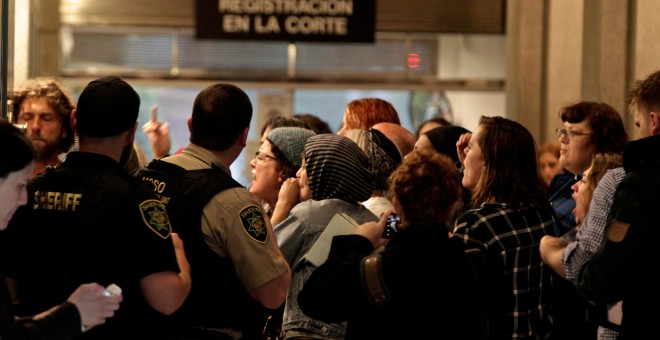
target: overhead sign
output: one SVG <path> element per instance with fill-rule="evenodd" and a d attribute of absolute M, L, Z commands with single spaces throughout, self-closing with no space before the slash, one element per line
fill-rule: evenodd
<path fill-rule="evenodd" d="M 196 0 L 196 38 L 255 40 L 312 41 L 321 42 L 375 42 L 375 0 L 210 0 Z"/>

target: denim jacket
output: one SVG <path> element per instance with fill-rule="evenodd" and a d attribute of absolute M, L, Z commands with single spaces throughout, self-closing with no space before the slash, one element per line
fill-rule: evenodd
<path fill-rule="evenodd" d="M 339 199 L 325 199 L 320 201 L 310 200 L 300 203 L 293 208 L 287 218 L 273 227 L 276 239 L 285 257 L 291 266 L 293 273 L 292 281 L 286 298 L 282 329 L 284 331 L 297 330 L 315 333 L 328 339 L 344 339 L 346 323 L 327 323 L 307 317 L 300 309 L 297 303 L 297 297 L 304 284 L 316 267 L 303 258 L 336 213 L 345 213 L 354 219 L 359 224 L 371 221 L 379 221 L 377 217 L 363 206 L 354 205 Z"/>

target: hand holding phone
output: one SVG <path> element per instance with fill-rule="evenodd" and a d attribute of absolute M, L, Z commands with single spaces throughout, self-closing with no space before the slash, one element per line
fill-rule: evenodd
<path fill-rule="evenodd" d="M 385 228 L 382 235 L 380 235 L 384 238 L 390 238 L 395 234 L 398 232 L 398 225 L 400 221 L 400 219 L 398 215 L 394 213 L 393 213 L 389 215 L 388 215 L 386 223 Z"/>

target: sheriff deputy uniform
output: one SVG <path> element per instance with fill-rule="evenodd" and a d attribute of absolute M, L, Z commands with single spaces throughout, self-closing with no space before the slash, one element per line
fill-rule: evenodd
<path fill-rule="evenodd" d="M 182 238 L 191 267 L 193 285 L 191 293 L 182 308 L 172 316 L 171 324 L 175 327 L 174 332 L 189 338 L 208 338 L 215 335 L 219 340 L 224 335 L 237 338 L 241 334 L 244 339 L 260 338 L 269 311 L 251 298 L 248 291 L 278 277 L 288 270 L 286 262 L 280 254 L 276 244 L 271 239 L 264 212 L 259 201 L 231 177 L 229 170 L 209 151 L 191 142 L 178 154 L 154 161 L 136 173 L 137 177 L 153 185 L 153 189 L 158 192 L 174 220 L 175 230 Z"/>
<path fill-rule="evenodd" d="M 112 158 L 99 153 L 70 152 L 63 163 L 56 168 L 50 168 L 28 184 L 28 203 L 19 209 L 7 230 L 5 246 L 11 256 L 7 256 L 7 276 L 16 279 L 20 293 L 19 313 L 28 314 L 38 313 L 62 302 L 82 283 L 96 282 L 105 286 L 114 283 L 122 288 L 124 297 L 119 310 L 104 323 L 82 334 L 79 339 L 164 338 L 157 321 L 157 312 L 146 304 L 141 294 L 140 279 L 153 273 L 179 270 L 171 237 L 171 226 L 164 206 L 150 188 L 137 179 L 125 173 L 122 166 Z M 136 122 L 140 98 L 126 89 L 129 98 L 117 98 L 112 111 L 115 116 L 107 120 L 96 114 L 98 98 L 81 98 L 78 108 L 78 131 L 88 136 L 101 137 L 115 136 L 131 128 Z M 98 86 L 125 86 L 100 82 Z"/>

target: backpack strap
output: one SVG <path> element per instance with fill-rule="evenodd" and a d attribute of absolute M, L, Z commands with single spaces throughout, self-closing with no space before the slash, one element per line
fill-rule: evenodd
<path fill-rule="evenodd" d="M 360 266 L 360 270 L 363 286 L 372 305 L 379 307 L 384 305 L 389 301 L 390 295 L 382 275 L 381 256 L 380 254 L 366 256 L 361 262 Z"/>

